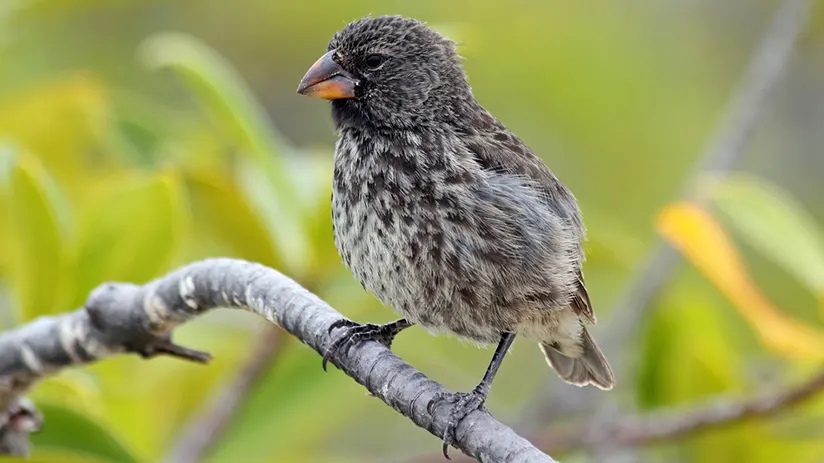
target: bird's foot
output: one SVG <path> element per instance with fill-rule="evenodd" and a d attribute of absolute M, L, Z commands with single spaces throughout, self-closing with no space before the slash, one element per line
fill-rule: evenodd
<path fill-rule="evenodd" d="M 324 371 L 326 371 L 328 360 L 342 351 L 347 352 L 353 346 L 364 341 L 376 341 L 390 349 L 395 336 L 402 330 L 412 325 L 404 319 L 385 324 L 362 324 L 346 319 L 340 319 L 331 324 L 328 331 L 329 333 L 338 328 L 343 328 L 344 332 L 330 345 L 323 357 L 322 364 Z"/>
<path fill-rule="evenodd" d="M 470 392 L 448 393 L 441 393 L 434 397 L 429 403 L 427 407 L 428 413 L 432 414 L 434 408 L 445 402 L 453 404 L 450 410 L 448 423 L 443 435 L 443 454 L 446 459 L 451 459 L 448 454 L 448 447 L 457 441 L 457 437 L 456 433 L 457 427 L 464 418 L 472 412 L 476 410 L 486 410 L 485 404 L 486 394 L 484 390 L 479 386 Z"/>

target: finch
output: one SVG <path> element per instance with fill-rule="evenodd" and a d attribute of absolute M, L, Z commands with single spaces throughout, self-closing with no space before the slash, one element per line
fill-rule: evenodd
<path fill-rule="evenodd" d="M 332 117 L 339 136 L 335 147 L 332 204 L 333 239 L 345 265 L 367 290 L 404 317 L 389 324 L 363 324 L 341 319 L 330 328 L 342 331 L 326 353 L 323 362 L 358 343 L 371 340 L 390 346 L 396 334 L 415 324 L 435 333 L 446 333 L 483 345 L 498 345 L 480 384 L 470 392 L 439 395 L 429 405 L 450 404 L 449 424 L 444 436 L 444 455 L 462 418 L 483 406 L 503 358 L 518 334 L 538 344 L 548 363 L 564 381 L 579 386 L 592 385 L 608 391 L 614 384 L 612 369 L 586 328 L 596 320 L 583 278 L 585 228 L 576 198 L 534 153 L 474 98 L 454 43 L 417 20 L 396 16 L 384 16 L 353 21 L 333 36 L 324 55 L 313 64 L 300 83 L 298 93 L 331 101 Z"/>

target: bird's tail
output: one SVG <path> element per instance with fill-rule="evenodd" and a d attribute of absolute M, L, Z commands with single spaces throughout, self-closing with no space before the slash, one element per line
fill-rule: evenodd
<path fill-rule="evenodd" d="M 565 382 L 579 386 L 591 384 L 603 390 L 610 390 L 614 385 L 614 378 L 612 370 L 607 360 L 585 327 L 582 327 L 582 352 L 580 356 L 575 358 L 569 357 L 547 343 L 541 343 L 540 347 L 548 363 Z"/>

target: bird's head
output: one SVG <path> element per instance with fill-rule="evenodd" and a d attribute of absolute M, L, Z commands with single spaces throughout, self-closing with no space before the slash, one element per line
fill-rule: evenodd
<path fill-rule="evenodd" d="M 472 97 L 453 42 L 445 38 L 419 21 L 398 16 L 383 16 L 374 18 L 368 17 L 351 23 L 333 36 L 328 45 L 326 53 L 312 65 L 300 83 L 297 93 L 332 100 L 333 116 L 337 125 L 369 125 L 392 128 L 402 128 L 434 121 L 454 111 L 454 102 Z"/>

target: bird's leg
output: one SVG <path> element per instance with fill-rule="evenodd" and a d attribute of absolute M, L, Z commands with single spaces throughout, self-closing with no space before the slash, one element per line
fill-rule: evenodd
<path fill-rule="evenodd" d="M 326 371 L 328 360 L 337 354 L 341 350 L 345 352 L 358 343 L 371 340 L 384 344 L 387 348 L 391 348 L 392 343 L 396 335 L 413 324 L 405 319 L 401 319 L 385 324 L 362 324 L 346 319 L 340 319 L 331 324 L 328 330 L 329 333 L 338 328 L 343 328 L 344 332 L 330 345 L 323 357 L 322 364 L 324 371 Z"/>
<path fill-rule="evenodd" d="M 516 337 L 515 333 L 504 333 L 501 338 L 494 354 L 481 382 L 471 392 L 449 393 L 441 393 L 431 400 L 428 405 L 428 412 L 432 413 L 433 407 L 444 401 L 452 403 L 448 424 L 443 436 L 443 454 L 447 459 L 451 459 L 448 454 L 448 446 L 457 440 L 456 431 L 457 427 L 463 418 L 475 410 L 484 408 L 484 404 L 495 376 L 506 354 Z"/>

